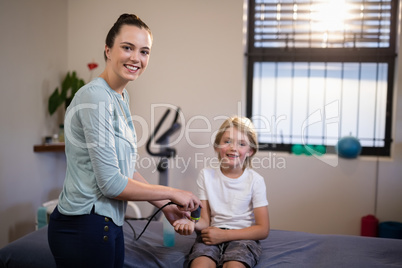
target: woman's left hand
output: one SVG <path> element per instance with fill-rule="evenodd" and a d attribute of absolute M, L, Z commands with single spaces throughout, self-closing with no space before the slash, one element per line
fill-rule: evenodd
<path fill-rule="evenodd" d="M 163 212 L 166 218 L 170 223 L 172 226 L 174 222 L 180 219 L 187 218 L 189 219 L 190 217 L 190 213 L 187 211 L 180 211 L 176 205 L 169 205 L 163 209 Z"/>

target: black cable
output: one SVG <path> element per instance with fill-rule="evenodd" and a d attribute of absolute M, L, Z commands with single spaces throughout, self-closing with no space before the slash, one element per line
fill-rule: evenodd
<path fill-rule="evenodd" d="M 162 209 L 169 205 L 171 205 L 176 204 L 172 202 L 168 202 L 156 211 L 151 217 L 147 218 L 126 218 L 125 220 L 128 224 L 132 230 L 134 234 L 134 241 L 140 240 L 139 239 L 145 231 L 152 220 Z M 134 229 L 130 223 L 129 224 L 128 220 L 148 220 L 148 221 L 146 225 L 143 230 L 138 237 L 139 238 L 136 238 L 136 234 Z"/>
<path fill-rule="evenodd" d="M 134 241 L 137 241 L 142 235 L 145 231 L 148 226 L 154 217 L 164 208 L 169 205 L 174 205 L 172 204 L 179 206 L 173 202 L 168 202 L 156 211 L 151 217 L 147 218 L 126 218 L 125 220 L 132 230 L 134 235 Z M 129 220 L 148 220 L 147 224 L 146 225 L 140 235 L 136 239 L 136 234 L 134 229 L 132 225 L 127 221 Z M 197 209 L 191 212 L 191 217 L 190 215 L 191 220 L 195 221 L 196 222 L 200 219 L 201 213 L 201 207 L 198 207 Z"/>

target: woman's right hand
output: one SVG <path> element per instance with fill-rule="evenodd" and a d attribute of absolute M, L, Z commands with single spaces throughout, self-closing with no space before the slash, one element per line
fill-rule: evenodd
<path fill-rule="evenodd" d="M 175 188 L 172 196 L 170 200 L 174 203 L 178 205 L 179 210 L 184 211 L 193 211 L 197 209 L 200 205 L 202 208 L 201 202 L 198 197 L 197 197 L 192 193 L 193 192 L 176 189 Z"/>

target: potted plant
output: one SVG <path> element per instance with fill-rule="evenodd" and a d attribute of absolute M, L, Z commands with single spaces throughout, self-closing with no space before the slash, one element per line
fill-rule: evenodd
<path fill-rule="evenodd" d="M 48 103 L 48 109 L 50 116 L 54 113 L 60 105 L 65 104 L 65 108 L 67 108 L 73 98 L 75 94 L 85 83 L 83 79 L 78 78 L 76 73 L 75 71 L 71 72 L 68 72 L 62 83 L 60 92 L 58 87 L 56 88 L 49 98 Z M 87 64 L 90 71 L 91 75 L 89 79 L 90 81 L 92 77 L 92 73 L 93 69 L 97 68 L 98 64 L 93 61 Z"/>
<path fill-rule="evenodd" d="M 49 98 L 48 105 L 48 110 L 51 116 L 55 111 L 56 111 L 58 107 L 64 103 L 65 103 L 65 108 L 67 108 L 75 94 L 85 83 L 83 79 L 78 78 L 75 71 L 71 72 L 73 73 L 68 72 L 62 83 L 61 87 L 61 91 L 60 92 L 58 86 L 54 91 Z"/>

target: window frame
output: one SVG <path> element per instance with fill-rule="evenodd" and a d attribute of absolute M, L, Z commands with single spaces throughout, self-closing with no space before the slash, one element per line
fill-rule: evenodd
<path fill-rule="evenodd" d="M 377 63 L 379 62 L 388 64 L 388 72 L 386 110 L 385 126 L 384 143 L 384 147 L 362 147 L 361 155 L 391 156 L 392 131 L 393 109 L 393 101 L 394 83 L 397 60 L 397 42 L 398 0 L 391 0 L 390 38 L 389 47 L 371 48 L 278 48 L 254 47 L 255 0 L 248 0 L 247 33 L 247 41 L 245 57 L 247 66 L 246 75 L 246 116 L 252 119 L 254 65 L 257 62 L 338 62 L 342 63 L 353 62 L 372 62 Z M 268 143 L 259 143 L 260 150 L 281 151 L 291 152 L 292 144 Z M 335 152 L 334 146 L 327 146 L 327 153 Z"/>

